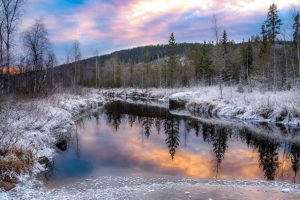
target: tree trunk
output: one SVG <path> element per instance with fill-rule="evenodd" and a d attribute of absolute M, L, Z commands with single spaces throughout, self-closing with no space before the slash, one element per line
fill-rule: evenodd
<path fill-rule="evenodd" d="M 277 85 L 276 70 L 276 60 L 275 45 L 273 48 L 273 86 L 275 90 L 277 89 Z"/>

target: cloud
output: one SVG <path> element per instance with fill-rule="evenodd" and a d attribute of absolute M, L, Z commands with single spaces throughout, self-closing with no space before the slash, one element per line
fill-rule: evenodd
<path fill-rule="evenodd" d="M 263 1 L 259 0 L 188 0 L 184 1 L 180 0 L 94 0 L 83 0 L 69 1 L 55 0 L 51 1 L 39 0 L 33 0 L 29 6 L 29 11 L 24 22 L 23 28 L 28 27 L 33 19 L 40 16 L 44 16 L 46 24 L 49 30 L 52 41 L 60 46 L 69 43 L 74 40 L 80 40 L 86 50 L 90 48 L 90 52 L 86 52 L 86 55 L 90 55 L 96 48 L 101 48 L 101 53 L 116 49 L 149 44 L 165 43 L 168 39 L 170 32 L 174 32 L 179 41 L 191 41 L 212 40 L 211 33 L 211 21 L 212 15 L 216 14 L 218 18 L 218 22 L 221 28 L 230 28 L 229 33 L 229 37 L 231 32 L 233 39 L 241 39 L 259 32 L 259 28 L 264 19 L 269 5 L 274 2 L 270 0 Z M 278 0 L 274 1 L 280 10 L 282 15 L 287 15 L 288 10 L 291 5 L 299 5 L 300 2 L 296 0 Z M 112 45 L 108 50 L 100 47 L 103 43 Z"/>

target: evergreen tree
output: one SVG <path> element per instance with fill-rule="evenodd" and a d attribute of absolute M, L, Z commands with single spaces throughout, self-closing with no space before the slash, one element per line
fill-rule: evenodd
<path fill-rule="evenodd" d="M 296 46 L 297 46 L 299 42 L 300 30 L 299 16 L 299 12 L 296 12 L 298 13 L 294 16 L 293 31 L 293 41 Z"/>
<path fill-rule="evenodd" d="M 175 119 L 166 119 L 164 122 L 164 130 L 167 137 L 165 140 L 166 143 L 169 149 L 169 152 L 171 156 L 171 157 L 173 161 L 176 151 L 176 150 L 179 146 L 180 142 L 179 125 L 179 121 Z"/>
<path fill-rule="evenodd" d="M 230 73 L 228 67 L 228 38 L 226 30 L 224 30 L 223 33 L 221 41 L 222 48 L 222 52 L 223 58 L 222 57 L 223 62 L 223 66 L 220 72 L 221 78 L 223 82 L 225 78 L 226 79 Z"/>
<path fill-rule="evenodd" d="M 268 39 L 272 45 L 274 45 L 277 39 L 277 35 L 280 34 L 280 27 L 282 24 L 281 20 L 278 15 L 279 10 L 278 12 L 277 6 L 273 3 L 270 7 L 267 15 L 267 19 L 265 23 L 267 30 Z M 277 89 L 277 76 L 276 57 L 276 50 L 274 46 L 273 48 L 273 85 L 274 89 Z"/>
<path fill-rule="evenodd" d="M 224 56 L 225 58 L 225 56 L 228 52 L 228 38 L 226 30 L 224 30 L 222 37 L 222 43 Z"/>
<path fill-rule="evenodd" d="M 177 69 L 177 45 L 175 39 L 174 33 L 171 33 L 169 41 L 168 50 L 168 62 L 169 80 L 169 86 L 172 87 L 174 86 L 175 74 L 175 73 Z"/>
<path fill-rule="evenodd" d="M 265 23 L 265 27 L 267 28 L 268 39 L 270 40 L 271 44 L 274 44 L 277 38 L 277 35 L 280 34 L 280 27 L 282 24 L 281 18 L 280 20 L 278 13 L 280 13 L 279 12 L 276 5 L 273 3 L 270 7 L 267 15 L 267 19 Z"/>
<path fill-rule="evenodd" d="M 266 28 L 266 23 L 264 23 L 261 28 L 262 41 L 265 42 L 263 41 L 267 41 L 268 37 L 268 34 Z"/>

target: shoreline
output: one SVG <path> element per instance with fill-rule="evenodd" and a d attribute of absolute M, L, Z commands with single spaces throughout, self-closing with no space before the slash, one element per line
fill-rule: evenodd
<path fill-rule="evenodd" d="M 172 90 L 150 89 L 146 91 L 149 92 L 145 94 L 145 90 L 139 89 L 115 89 L 108 90 L 84 89 L 87 94 L 81 96 L 69 94 L 65 95 L 55 94 L 52 100 L 39 99 L 33 101 L 45 108 L 45 101 L 47 106 L 50 106 L 50 110 L 55 110 L 53 118 L 53 112 L 45 112 L 50 116 L 43 116 L 47 118 L 52 118 L 46 128 L 38 130 L 29 130 L 22 135 L 22 140 L 17 144 L 23 148 L 35 148 L 35 164 L 30 173 L 32 173 L 29 178 L 27 173 L 18 174 L 19 178 L 26 177 L 27 180 L 38 173 L 47 169 L 47 167 L 38 162 L 39 158 L 46 157 L 51 161 L 57 152 L 55 145 L 61 138 L 67 137 L 76 121 L 87 116 L 101 108 L 108 102 L 115 98 L 118 99 L 127 99 L 133 103 L 140 102 L 155 106 L 160 105 L 167 107 L 171 96 L 178 98 L 179 94 L 186 93 L 184 90 L 192 90 L 187 88 L 181 89 L 170 89 Z M 183 110 L 185 111 L 184 115 L 190 117 L 194 117 L 199 119 L 199 117 L 190 110 L 188 106 L 192 101 L 195 101 L 195 93 L 189 93 L 192 94 L 189 99 L 183 99 L 185 101 Z M 226 123 L 233 123 L 234 118 L 225 118 L 225 124 Z M 219 117 L 208 119 L 211 120 L 224 121 Z M 27 140 L 35 142 L 29 145 Z M 245 120 L 241 121 L 245 123 L 252 122 Z M 27 106 L 28 102 L 21 102 Z M 54 104 L 53 101 L 59 101 Z M 43 121 L 43 117 L 39 120 Z M 273 124 L 270 120 L 270 124 Z M 183 95 L 184 98 L 187 96 Z"/>

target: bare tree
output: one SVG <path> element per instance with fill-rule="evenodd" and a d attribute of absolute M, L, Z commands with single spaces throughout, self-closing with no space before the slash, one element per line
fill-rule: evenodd
<path fill-rule="evenodd" d="M 27 0 L 0 0 L 1 4 L 1 14 L 3 18 L 2 20 L 3 20 L 2 24 L 3 28 L 2 37 L 5 50 L 5 60 L 4 64 L 8 68 L 8 72 L 11 64 L 11 50 L 13 42 L 13 35 L 15 32 L 17 28 L 18 23 L 20 19 L 21 14 L 21 10 L 26 1 Z M 6 72 L 7 76 L 7 91 L 9 92 L 10 88 L 9 83 L 10 74 Z"/>
<path fill-rule="evenodd" d="M 72 47 L 72 51 L 74 64 L 75 65 L 74 68 L 74 73 L 73 86 L 75 87 L 76 83 L 77 85 L 78 77 L 80 77 L 80 72 L 79 65 L 78 61 L 80 61 L 82 54 L 81 55 L 80 42 L 77 40 L 76 39 L 73 43 Z"/>
<path fill-rule="evenodd" d="M 213 15 L 212 21 L 213 27 L 213 32 L 216 42 L 214 50 L 214 58 L 212 59 L 214 67 L 219 70 L 218 81 L 219 85 L 220 93 L 221 98 L 223 98 L 223 71 L 224 65 L 225 65 L 221 55 L 219 44 L 220 37 L 219 36 L 219 30 L 218 23 L 216 15 Z"/>
<path fill-rule="evenodd" d="M 95 57 L 95 87 L 98 88 L 98 79 L 99 73 L 98 70 L 99 72 L 98 67 L 98 58 L 99 54 L 97 49 L 95 52 L 96 56 Z"/>
<path fill-rule="evenodd" d="M 42 19 L 37 19 L 39 20 L 36 20 L 35 24 L 26 30 L 23 34 L 23 41 L 24 47 L 27 53 L 27 63 L 33 68 L 34 72 L 34 80 L 33 93 L 35 93 L 40 92 L 42 88 L 41 87 L 42 81 L 45 79 L 45 75 L 42 71 L 47 67 L 54 64 L 54 56 L 49 53 L 50 51 L 50 43 L 48 39 L 48 33 Z"/>

